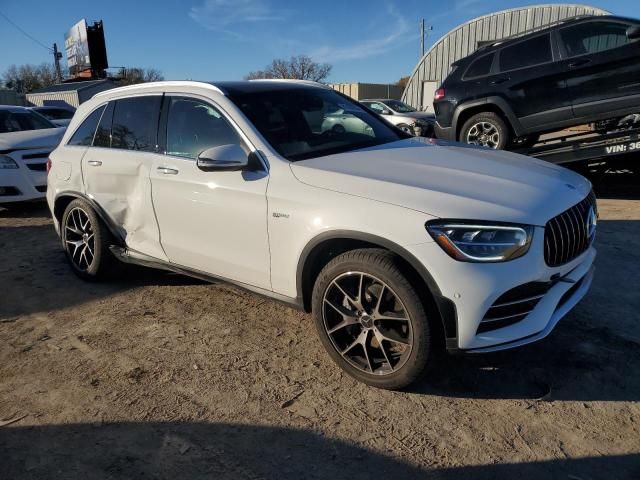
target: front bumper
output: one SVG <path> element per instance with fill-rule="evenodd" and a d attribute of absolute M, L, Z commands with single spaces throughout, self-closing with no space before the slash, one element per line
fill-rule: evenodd
<path fill-rule="evenodd" d="M 529 252 L 524 256 L 509 262 L 497 263 L 468 263 L 453 260 L 434 242 L 411 246 L 409 250 L 420 261 L 431 274 L 440 291 L 440 295 L 447 298 L 455 305 L 456 319 L 455 338 L 447 337 L 447 348 L 452 351 L 487 352 L 517 347 L 543 338 L 548 335 L 562 317 L 568 313 L 585 295 L 592 282 L 596 252 L 593 246 L 569 263 L 555 268 L 547 266 L 542 255 L 544 230 L 538 226 Z M 551 285 L 527 315 L 513 324 L 487 331 L 479 330 L 481 323 L 496 300 L 515 287 L 536 282 L 545 282 Z"/>
<path fill-rule="evenodd" d="M 22 164 L 16 169 L 0 169 L 0 204 L 35 200 L 41 199 L 45 197 L 47 182 L 47 175 L 45 171 L 38 171 L 29 169 L 26 165 Z"/>

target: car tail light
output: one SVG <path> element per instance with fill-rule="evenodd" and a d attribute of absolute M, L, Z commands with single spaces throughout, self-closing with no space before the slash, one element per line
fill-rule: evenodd
<path fill-rule="evenodd" d="M 445 97 L 445 90 L 444 88 L 440 88 L 435 92 L 434 96 L 434 100 L 439 100 Z"/>
<path fill-rule="evenodd" d="M 51 159 L 49 158 L 47 158 L 46 167 L 46 169 L 47 175 L 51 169 L 52 165 Z"/>

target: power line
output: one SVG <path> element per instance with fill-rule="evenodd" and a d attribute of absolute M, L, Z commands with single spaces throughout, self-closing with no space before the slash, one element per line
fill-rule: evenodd
<path fill-rule="evenodd" d="M 37 39 L 32 36 L 15 23 L 4 14 L 5 13 L 0 12 L 0 16 L 2 16 L 5 20 L 19 31 L 24 35 L 41 46 L 46 49 L 51 53 L 53 50 L 49 47 L 44 44 Z"/>

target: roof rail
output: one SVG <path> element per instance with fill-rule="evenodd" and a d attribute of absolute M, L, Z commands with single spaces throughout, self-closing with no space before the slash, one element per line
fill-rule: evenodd
<path fill-rule="evenodd" d="M 95 94 L 94 97 L 105 96 L 112 94 L 115 92 L 120 92 L 134 90 L 141 90 L 150 89 L 154 87 L 175 87 L 194 86 L 206 88 L 216 91 L 218 93 L 225 95 L 220 89 L 211 83 L 196 81 L 184 80 L 186 81 L 162 81 L 142 83 L 124 86 L 102 91 Z"/>
<path fill-rule="evenodd" d="M 577 15 L 579 16 L 570 17 L 562 19 L 552 23 L 537 27 L 532 28 L 519 33 L 496 40 L 479 47 L 476 51 L 481 51 L 488 48 L 504 43 L 513 39 L 519 38 L 527 35 L 533 33 L 560 25 L 569 22 L 586 18 L 596 18 L 601 16 L 595 15 Z"/>

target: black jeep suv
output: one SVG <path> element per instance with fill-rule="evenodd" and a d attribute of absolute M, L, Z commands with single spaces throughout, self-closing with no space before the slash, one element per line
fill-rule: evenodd
<path fill-rule="evenodd" d="M 553 26 L 517 37 L 495 42 L 454 63 L 451 71 L 435 95 L 436 135 L 441 138 L 501 149 L 514 145 L 524 146 L 536 142 L 540 134 L 568 127 L 640 112 L 640 21 L 612 16 L 590 16 L 564 21 Z"/>

